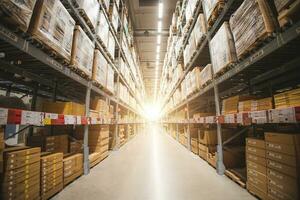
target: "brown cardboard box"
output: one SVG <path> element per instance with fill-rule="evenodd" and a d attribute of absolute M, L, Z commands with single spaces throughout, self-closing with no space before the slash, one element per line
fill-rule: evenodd
<path fill-rule="evenodd" d="M 47 200 L 55 194 L 62 190 L 63 188 L 63 182 L 60 183 L 50 190 L 46 191 L 48 192 L 43 192 L 42 190 L 41 194 L 41 200 Z"/>
<path fill-rule="evenodd" d="M 196 154 L 198 154 L 198 140 L 194 138 L 192 138 L 191 141 L 191 151 Z"/>
<path fill-rule="evenodd" d="M 269 179 L 269 184 L 274 186 L 280 191 L 291 194 L 296 194 L 294 195 L 299 196 L 299 178 L 295 178 L 284 174 L 277 171 L 276 170 L 268 169 L 267 171 L 267 175 Z"/>
<path fill-rule="evenodd" d="M 250 192 L 254 194 L 263 200 L 267 200 L 267 193 L 264 192 L 259 189 L 255 185 L 250 182 L 247 182 L 247 188 Z"/>
<path fill-rule="evenodd" d="M 267 165 L 266 158 L 265 158 L 258 156 L 255 155 L 250 153 L 247 153 L 246 156 L 246 160 L 248 160 L 261 165 L 266 167 Z"/>
<path fill-rule="evenodd" d="M 56 102 L 44 101 L 42 111 L 44 112 L 62 114 L 69 115 L 73 115 L 84 116 L 85 114 L 85 107 L 84 105 L 72 102 Z"/>
<path fill-rule="evenodd" d="M 252 154 L 259 156 L 263 158 L 267 157 L 266 156 L 266 151 L 267 150 L 258 148 L 251 146 L 246 146 L 246 152 Z"/>
<path fill-rule="evenodd" d="M 300 159 L 297 159 L 297 157 L 288 155 L 286 154 L 285 154 L 271 151 L 267 151 L 266 153 L 266 157 L 271 160 L 280 162 L 293 167 L 297 167 L 298 166 L 298 162 L 296 162 L 300 160 Z"/>
<path fill-rule="evenodd" d="M 289 194 L 281 192 L 275 188 L 271 185 L 269 185 L 268 188 L 268 200 L 297 200 L 289 195 Z"/>
<path fill-rule="evenodd" d="M 265 141 L 261 139 L 250 138 L 246 138 L 246 142 L 247 146 L 250 146 L 258 148 L 265 149 L 266 147 Z"/>
<path fill-rule="evenodd" d="M 247 181 L 249 181 L 258 188 L 265 193 L 267 193 L 267 178 L 265 174 L 263 174 L 251 169 L 247 169 Z"/>
<path fill-rule="evenodd" d="M 267 170 L 267 169 L 266 167 L 256 163 L 252 162 L 248 160 L 247 161 L 247 169 L 251 169 L 263 174 L 266 174 Z"/>
<path fill-rule="evenodd" d="M 268 142 L 272 143 L 281 144 L 292 145 L 296 147 L 299 146 L 300 142 L 300 134 L 290 134 L 280 133 L 266 132 L 265 134 L 265 138 L 266 142 Z"/>
<path fill-rule="evenodd" d="M 266 149 L 274 152 L 278 152 L 290 155 L 295 157 L 298 153 L 298 157 L 300 154 L 300 148 L 295 146 L 296 145 L 298 144 L 294 143 L 296 144 L 284 144 L 269 142 L 267 142 L 266 145 Z"/>
<path fill-rule="evenodd" d="M 74 180 L 81 175 L 82 175 L 83 171 L 83 154 L 76 154 L 67 157 L 63 159 L 64 165 L 64 186 L 68 184 Z"/>
<path fill-rule="evenodd" d="M 267 159 L 267 167 L 274 170 L 278 171 L 284 174 L 289 175 L 293 177 L 297 177 L 299 176 L 297 168 L 286 165 L 278 162 Z"/>

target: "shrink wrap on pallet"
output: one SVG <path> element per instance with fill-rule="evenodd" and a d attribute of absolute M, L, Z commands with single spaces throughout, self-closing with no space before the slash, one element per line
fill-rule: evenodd
<path fill-rule="evenodd" d="M 107 13 L 108 12 L 110 3 L 110 0 L 98 0 L 103 2 L 102 3 L 106 9 Z"/>
<path fill-rule="evenodd" d="M 219 2 L 223 2 L 223 0 L 202 0 L 202 2 L 204 13 L 206 17 L 207 21 L 208 20 L 211 18 L 211 14 L 212 15 L 214 10 L 218 3 Z"/>
<path fill-rule="evenodd" d="M 189 87 L 191 91 L 190 93 L 192 93 L 200 89 L 200 67 L 196 67 L 191 71 L 190 76 L 190 83 Z"/>
<path fill-rule="evenodd" d="M 114 86 L 115 88 L 114 83 L 114 71 L 111 65 L 108 65 L 107 68 L 107 77 L 106 88 L 112 93 L 114 93 Z"/>
<path fill-rule="evenodd" d="M 115 57 L 115 40 L 111 32 L 109 32 L 108 36 L 107 45 L 108 51 L 112 58 L 114 59 Z"/>
<path fill-rule="evenodd" d="M 193 16 L 193 14 L 196 8 L 196 6 L 199 0 L 188 0 L 187 2 L 185 16 L 186 14 L 186 20 L 189 21 Z"/>
<path fill-rule="evenodd" d="M 91 23 L 92 27 L 95 28 L 97 24 L 100 7 L 98 0 L 75 0 L 75 1 L 78 5 L 78 10 L 79 8 L 80 12 L 84 12 L 84 14 L 88 19 L 89 22 L 87 23 Z"/>
<path fill-rule="evenodd" d="M 101 40 L 103 44 L 107 47 L 107 43 L 109 31 L 109 26 L 108 22 L 105 17 L 104 12 L 103 10 L 100 10 L 99 19 L 99 25 L 96 32 L 97 36 L 97 38 Z"/>
<path fill-rule="evenodd" d="M 1 0 L 0 3 L 0 17 L 2 22 L 2 20 L 9 24 L 16 26 L 23 31 L 26 32 L 29 26 L 36 0 L 25 0 L 21 1 L 17 0 Z"/>
<path fill-rule="evenodd" d="M 112 11 L 111 9 L 111 20 L 113 27 L 116 32 L 118 31 L 119 21 L 118 22 L 119 17 L 118 10 L 115 4 L 114 3 L 111 7 Z"/>
<path fill-rule="evenodd" d="M 257 1 L 249 0 L 245 0 L 242 4 L 237 10 L 231 17 L 229 22 L 232 32 L 234 39 L 236 50 L 237 55 L 239 58 L 249 51 L 254 48 L 257 43 L 258 42 L 265 39 L 268 35 L 274 31 L 275 27 L 270 8 L 266 0 L 255 0 Z"/>
<path fill-rule="evenodd" d="M 211 59 L 212 59 L 212 63 L 214 75 L 218 73 L 229 65 L 237 61 L 237 58 L 233 39 L 232 34 L 230 30 L 228 22 L 224 22 L 223 24 L 218 31 L 211 41 L 210 44 L 211 55 L 213 55 Z"/>
<path fill-rule="evenodd" d="M 208 81 L 212 80 L 212 68 L 211 64 L 209 64 L 200 72 L 199 77 L 200 75 L 199 80 L 200 87 L 203 87 Z"/>
<path fill-rule="evenodd" d="M 76 26 L 74 32 L 73 44 L 72 47 L 71 60 L 70 64 L 74 66 L 84 72 L 89 78 L 92 76 L 93 60 L 93 55 L 95 46 L 89 38 L 85 33 L 80 26 Z"/>
<path fill-rule="evenodd" d="M 278 12 L 280 12 L 287 7 L 296 0 L 274 0 L 274 3 Z"/>
<path fill-rule="evenodd" d="M 33 37 L 45 45 L 47 49 L 53 50 L 57 54 L 65 59 L 69 62 L 71 57 L 71 51 L 75 22 L 63 5 L 59 0 L 41 0 L 37 2 L 34 19 L 30 32 Z"/>
<path fill-rule="evenodd" d="M 95 50 L 94 54 L 93 69 L 93 73 L 92 77 L 93 81 L 97 82 L 99 84 L 104 87 L 106 87 L 107 69 L 108 65 L 107 61 L 103 55 L 99 50 Z"/>

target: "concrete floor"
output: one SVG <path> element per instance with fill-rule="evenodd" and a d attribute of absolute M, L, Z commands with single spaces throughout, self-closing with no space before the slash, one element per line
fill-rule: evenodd
<path fill-rule="evenodd" d="M 57 200 L 75 200 L 79 199 L 90 200 L 202 200 L 217 200 L 221 199 L 236 200 L 251 200 L 256 199 L 244 189 L 240 187 L 225 176 L 219 176 L 212 167 L 195 155 L 188 151 L 182 146 L 170 137 L 153 127 L 150 132 L 140 134 L 130 141 L 118 151 L 112 152 L 112 154 L 97 166 L 93 168 L 88 176 L 82 176 L 68 186 L 61 192 L 52 199 Z"/>

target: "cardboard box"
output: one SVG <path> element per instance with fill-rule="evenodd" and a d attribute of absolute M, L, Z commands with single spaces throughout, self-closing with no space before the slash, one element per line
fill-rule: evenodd
<path fill-rule="evenodd" d="M 43 44 L 44 44 L 46 48 L 55 51 L 59 56 L 63 58 L 68 62 L 70 61 L 71 57 L 71 50 L 73 37 L 73 33 L 75 25 L 75 22 L 67 10 L 59 0 L 51 0 L 53 1 L 45 0 L 37 1 L 32 22 L 31 27 L 29 31 L 32 36 Z"/>
<path fill-rule="evenodd" d="M 279 144 L 294 145 L 292 146 L 298 147 L 300 143 L 300 134 L 288 134 L 282 133 L 266 132 L 265 134 L 265 138 L 266 142 L 274 143 Z"/>
<path fill-rule="evenodd" d="M 56 102 L 44 101 L 42 111 L 44 112 L 61 114 L 68 115 L 72 115 L 85 116 L 85 107 L 84 105 L 72 102 Z"/>
<path fill-rule="evenodd" d="M 108 63 L 106 59 L 100 51 L 96 49 L 94 52 L 93 70 L 92 75 L 92 80 L 99 84 L 103 87 L 106 88 L 107 80 L 107 71 Z M 93 108 L 92 101 L 94 105 L 95 104 L 95 100 L 93 98 L 91 101 L 91 109 L 95 109 Z"/>
<path fill-rule="evenodd" d="M 248 160 L 255 163 L 259 164 L 266 167 L 267 165 L 266 158 L 255 155 L 250 153 L 246 153 L 246 160 Z"/>
<path fill-rule="evenodd" d="M 258 148 L 264 149 L 266 148 L 265 141 L 261 139 L 250 138 L 246 138 L 246 145 L 249 146 L 255 147 Z"/>
<path fill-rule="evenodd" d="M 98 0 L 75 0 L 76 4 L 78 5 L 77 9 L 86 16 L 85 19 L 86 20 L 88 25 L 93 29 L 95 29 L 97 25 L 98 20 L 98 16 L 100 8 L 100 6 Z"/>
<path fill-rule="evenodd" d="M 82 175 L 83 171 L 83 154 L 76 154 L 67 157 L 63 159 L 64 167 L 64 186 L 68 184 L 74 180 L 78 177 Z"/>
<path fill-rule="evenodd" d="M 269 185 L 268 188 L 268 200 L 297 200 L 295 199 L 288 194 L 283 192 L 281 192 L 275 188 L 271 185 Z"/>
<path fill-rule="evenodd" d="M 266 150 L 264 149 L 258 148 L 251 146 L 246 146 L 246 152 L 252 154 L 265 158 L 266 156 Z"/>
<path fill-rule="evenodd" d="M 247 182 L 250 182 L 262 191 L 262 192 L 267 193 L 267 178 L 266 174 L 263 174 L 251 169 L 247 169 Z"/>
<path fill-rule="evenodd" d="M 283 164 L 269 159 L 267 159 L 267 167 L 270 169 L 272 169 L 287 175 L 294 177 L 298 177 L 299 175 L 298 169 L 294 167 Z"/>
<path fill-rule="evenodd" d="M 248 160 L 247 161 L 247 169 L 251 169 L 256 171 L 262 174 L 266 174 L 267 172 L 267 167 L 253 162 Z"/>
<path fill-rule="evenodd" d="M 266 149 L 270 151 L 286 154 L 291 156 L 295 157 L 299 156 L 300 150 L 299 152 L 300 148 L 295 146 L 295 145 L 290 144 L 290 145 L 285 144 L 281 144 L 269 142 L 267 142 L 266 145 Z"/>
<path fill-rule="evenodd" d="M 285 154 L 271 151 L 267 151 L 266 153 L 266 157 L 271 160 L 286 164 L 287 165 L 294 167 L 295 167 L 299 166 L 298 162 L 300 159 L 294 156 L 292 156 Z"/>
<path fill-rule="evenodd" d="M 300 88 L 296 88 L 298 89 L 295 89 L 285 92 L 274 95 L 275 108 L 277 109 L 281 108 L 296 107 L 300 106 Z"/>
<path fill-rule="evenodd" d="M 267 193 L 266 193 L 262 191 L 257 187 L 255 186 L 256 185 L 250 182 L 247 182 L 247 188 L 250 192 L 254 194 L 263 200 L 267 200 Z"/>

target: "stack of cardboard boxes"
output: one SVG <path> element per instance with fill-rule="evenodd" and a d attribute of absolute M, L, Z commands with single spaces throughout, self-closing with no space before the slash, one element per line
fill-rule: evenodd
<path fill-rule="evenodd" d="M 51 154 L 45 153 L 45 155 L 42 155 L 41 160 L 41 198 L 42 200 L 46 200 L 48 199 L 58 192 L 63 189 L 63 154 L 61 153 L 57 153 Z"/>
<path fill-rule="evenodd" d="M 27 144 L 29 146 L 37 147 L 41 147 L 42 151 L 50 152 L 54 153 L 59 152 L 61 152 L 65 154 L 68 153 L 68 145 L 69 141 L 68 140 L 68 135 L 60 135 L 56 136 L 34 136 L 28 137 Z"/>
<path fill-rule="evenodd" d="M 64 176 L 63 185 L 65 186 L 69 184 L 69 183 L 73 181 L 78 177 L 82 175 L 83 171 L 83 154 L 73 154 L 75 155 L 67 156 L 67 157 L 63 159 L 63 172 Z"/>
<path fill-rule="evenodd" d="M 249 191 L 257 196 L 262 199 L 266 199 L 267 197 L 267 171 L 266 164 L 267 166 L 266 157 L 266 150 L 265 141 L 260 139 L 248 138 L 246 140 L 246 153 L 247 175 L 247 188 Z"/>
<path fill-rule="evenodd" d="M 81 140 L 73 140 L 75 141 L 70 141 L 69 146 L 69 150 L 70 148 L 69 152 L 72 153 L 82 153 L 82 151 L 83 141 Z"/>
<path fill-rule="evenodd" d="M 215 154 L 216 150 L 217 140 L 217 133 L 215 129 L 199 129 L 198 136 L 198 140 L 199 156 L 203 159 L 209 161 L 212 159 L 213 159 L 211 154 Z M 210 157 L 211 159 L 209 159 Z"/>
<path fill-rule="evenodd" d="M 109 141 L 109 126 L 91 126 L 89 129 L 89 141 L 88 143 L 90 152 L 96 152 L 100 153 L 102 159 L 106 157 L 108 155 Z"/>
<path fill-rule="evenodd" d="M 300 198 L 300 178 L 299 174 L 300 166 L 300 134 L 292 134 L 270 133 L 265 133 L 266 147 L 267 168 L 268 190 L 268 198 L 278 200 L 295 200 Z"/>
<path fill-rule="evenodd" d="M 190 129 L 191 145 L 191 150 L 194 154 L 198 155 L 198 134 L 199 128 L 191 126 Z"/>
<path fill-rule="evenodd" d="M 124 125 L 120 125 L 119 128 L 119 134 L 120 142 L 120 146 L 122 146 L 126 143 L 126 139 L 125 126 Z"/>
<path fill-rule="evenodd" d="M 5 200 L 22 199 L 33 199 L 31 200 L 39 199 L 40 195 L 40 152 L 41 152 L 40 148 L 13 147 L 4 150 L 4 172 L 1 178 L 1 191 L 0 195 L 1 199 Z"/>
<path fill-rule="evenodd" d="M 281 93 L 274 95 L 275 108 L 282 108 L 295 107 L 300 106 L 300 88 L 299 88 L 297 89 L 296 89 Z"/>

